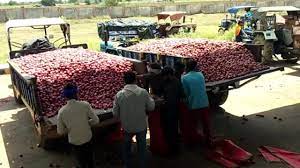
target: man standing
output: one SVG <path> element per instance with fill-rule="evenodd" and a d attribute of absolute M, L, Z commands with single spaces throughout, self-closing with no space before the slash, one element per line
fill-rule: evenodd
<path fill-rule="evenodd" d="M 143 88 L 149 89 L 149 93 L 152 95 L 159 96 L 157 97 L 161 96 L 162 92 L 162 78 L 160 72 L 161 74 L 161 69 L 162 69 L 160 64 L 158 63 L 151 63 L 149 66 L 147 74 L 143 75 L 145 83 L 145 87 Z"/>
<path fill-rule="evenodd" d="M 243 42 L 243 37 L 245 34 L 243 29 L 244 27 L 244 21 L 240 20 L 239 20 L 235 30 L 235 41 L 238 42 Z"/>
<path fill-rule="evenodd" d="M 211 139 L 209 111 L 209 104 L 208 97 L 206 92 L 206 88 L 204 76 L 201 72 L 197 71 L 196 66 L 197 68 L 197 62 L 193 60 L 192 60 L 187 63 L 186 69 L 186 73 L 182 78 L 182 83 L 185 94 L 187 101 L 188 107 L 190 111 L 190 126 L 192 130 L 192 138 L 196 133 L 197 135 L 197 131 L 199 120 L 203 121 L 202 122 L 203 130 L 205 137 L 205 141 L 209 146 L 211 143 Z"/>
<path fill-rule="evenodd" d="M 154 100 L 150 96 L 148 92 L 144 89 L 139 87 L 135 84 L 136 82 L 136 76 L 134 72 L 126 72 L 124 75 L 125 87 L 120 91 L 116 95 L 113 107 L 113 112 L 114 116 L 120 119 L 123 128 L 125 132 L 124 153 L 124 161 L 126 168 L 131 168 L 131 163 L 130 159 L 131 151 L 131 141 L 133 136 L 136 136 L 139 158 L 140 164 L 140 168 L 146 168 L 146 145 L 147 123 L 147 118 L 146 111 L 150 111 L 154 110 L 155 106 Z"/>
<path fill-rule="evenodd" d="M 99 119 L 93 111 L 92 108 L 88 102 L 80 101 L 77 100 L 77 93 L 78 91 L 76 86 L 71 84 L 67 84 L 64 88 L 63 93 L 64 97 L 68 100 L 66 105 L 62 107 L 59 111 L 58 116 L 57 130 L 58 134 L 68 134 L 68 140 L 74 149 L 75 153 L 80 165 L 80 168 L 94 168 L 93 148 L 91 143 L 92 135 L 91 125 L 97 124 L 99 121 Z"/>
<path fill-rule="evenodd" d="M 162 71 L 163 83 L 163 97 L 165 102 L 163 106 L 163 109 L 161 113 L 162 119 L 162 123 L 164 127 L 164 129 L 167 145 L 168 143 L 169 154 L 172 155 L 176 155 L 179 151 L 178 132 L 179 126 L 178 128 L 179 116 L 179 107 L 180 99 L 184 97 L 184 95 L 180 81 L 175 77 L 173 69 L 169 67 L 165 67 Z"/>

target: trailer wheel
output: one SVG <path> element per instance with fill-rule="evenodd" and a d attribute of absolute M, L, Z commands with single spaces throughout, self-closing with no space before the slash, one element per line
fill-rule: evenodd
<path fill-rule="evenodd" d="M 210 105 L 210 106 L 215 107 L 219 106 L 225 103 L 228 97 L 229 93 L 228 89 L 227 91 L 218 92 L 218 93 L 209 92 L 208 94 Z"/>
<path fill-rule="evenodd" d="M 298 62 L 299 58 L 295 57 L 296 58 L 291 58 L 286 60 L 288 63 L 295 64 Z"/>
<path fill-rule="evenodd" d="M 13 86 L 13 88 L 14 98 L 16 103 L 20 105 L 23 105 L 23 102 L 20 95 L 17 94 L 17 92 Z"/>

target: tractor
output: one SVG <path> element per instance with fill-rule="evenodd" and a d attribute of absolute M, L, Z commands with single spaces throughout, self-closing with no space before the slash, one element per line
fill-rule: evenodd
<path fill-rule="evenodd" d="M 279 55 L 285 60 L 291 63 L 295 63 L 299 60 L 300 54 L 300 26 L 299 22 L 300 16 L 300 9 L 292 6 L 278 6 L 274 7 L 261 7 L 255 12 L 253 17 L 255 21 L 255 25 L 253 26 L 254 32 L 254 39 L 253 43 L 263 45 L 263 63 L 271 63 L 273 60 L 273 56 L 278 59 L 277 55 Z"/>
<path fill-rule="evenodd" d="M 87 44 L 82 44 L 72 45 L 70 37 L 70 25 L 61 18 L 39 18 L 35 19 L 22 19 L 10 20 L 6 22 L 6 27 L 7 37 L 9 49 L 9 60 L 23 55 L 39 53 L 44 51 L 53 50 L 59 48 L 76 47 L 80 47 L 87 48 Z M 22 36 L 23 39 L 25 39 L 25 43 L 23 42 L 19 42 L 12 40 L 15 33 L 25 31 L 26 29 L 30 29 L 30 34 L 35 35 L 35 38 L 31 39 L 27 39 L 30 38 L 26 36 Z M 49 29 L 56 26 L 59 28 L 63 34 L 55 39 L 53 34 L 49 34 Z"/>
<path fill-rule="evenodd" d="M 197 26 L 194 22 L 193 24 L 193 18 L 190 18 L 190 20 L 188 23 L 187 19 L 186 12 L 178 11 L 173 11 L 169 12 L 162 12 L 157 14 L 158 24 L 158 30 L 160 34 L 161 37 L 168 37 L 171 35 L 179 33 L 182 30 L 187 33 L 190 32 L 195 32 Z"/>
<path fill-rule="evenodd" d="M 228 8 L 227 11 L 230 15 L 230 17 L 229 18 L 228 13 L 225 17 L 225 19 L 222 19 L 220 24 L 219 26 L 218 33 L 221 35 L 225 33 L 225 31 L 227 31 L 231 28 L 236 24 L 237 24 L 238 20 L 242 20 L 244 21 L 248 20 L 244 16 L 240 16 L 237 14 L 241 12 L 242 9 L 244 11 L 249 10 L 253 11 L 256 10 L 255 6 L 233 6 L 235 7 Z"/>

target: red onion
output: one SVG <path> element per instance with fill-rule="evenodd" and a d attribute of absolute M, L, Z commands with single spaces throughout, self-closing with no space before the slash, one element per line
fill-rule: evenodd
<path fill-rule="evenodd" d="M 76 83 L 79 89 L 79 99 L 87 101 L 96 109 L 107 109 L 112 108 L 113 99 L 115 95 L 124 85 L 122 76 L 124 72 L 132 70 L 133 66 L 132 63 L 123 58 L 103 53 L 94 52 L 82 49 L 60 49 L 58 50 L 30 55 L 13 60 L 22 70 L 25 73 L 33 75 L 37 77 L 38 94 L 41 102 L 42 110 L 43 114 L 49 117 L 56 115 L 58 111 L 65 103 L 65 101 L 61 95 L 64 85 L 70 82 Z"/>

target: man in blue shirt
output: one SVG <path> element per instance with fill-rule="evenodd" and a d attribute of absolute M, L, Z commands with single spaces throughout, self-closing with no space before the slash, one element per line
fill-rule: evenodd
<path fill-rule="evenodd" d="M 203 131 L 203 132 L 205 136 L 205 140 L 207 144 L 211 144 L 210 118 L 209 115 L 209 104 L 208 97 L 206 91 L 205 79 L 203 74 L 201 72 L 197 71 L 197 62 L 193 60 L 192 60 L 187 63 L 186 69 L 186 73 L 182 78 L 182 83 L 186 98 L 187 98 L 187 103 L 190 113 L 190 127 L 191 131 L 189 136 L 194 137 L 197 133 L 197 127 L 200 120 L 202 121 Z"/>

